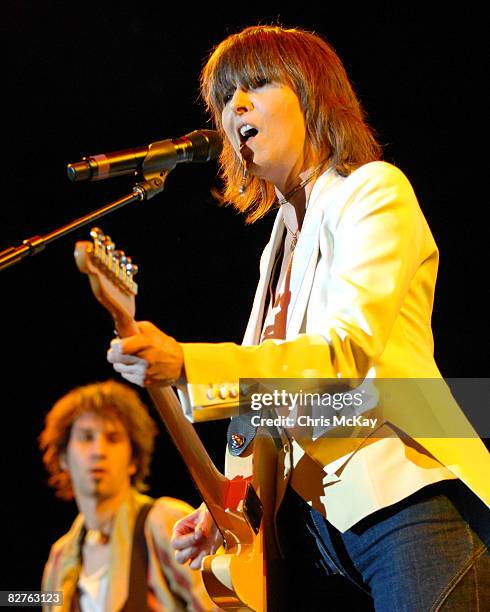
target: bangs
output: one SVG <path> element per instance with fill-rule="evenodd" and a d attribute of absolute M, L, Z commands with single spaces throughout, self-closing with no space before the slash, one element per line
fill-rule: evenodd
<path fill-rule="evenodd" d="M 233 41 L 226 40 L 214 51 L 205 67 L 201 78 L 202 88 L 202 95 L 209 109 L 215 116 L 220 114 L 225 104 L 226 97 L 234 92 L 237 87 L 254 88 L 269 82 L 275 82 L 292 84 L 280 45 L 277 36 L 269 35 L 274 32 L 264 31 L 251 31 L 233 37 Z"/>
<path fill-rule="evenodd" d="M 215 47 L 202 69 L 200 80 L 200 93 L 216 128 L 224 137 L 223 149 L 219 157 L 220 177 L 223 182 L 223 190 L 213 192 L 220 203 L 233 206 L 246 216 L 246 222 L 251 223 L 264 216 L 277 203 L 276 192 L 272 185 L 265 180 L 252 176 L 244 191 L 243 186 L 243 165 L 241 159 L 226 136 L 222 122 L 222 111 L 237 89 L 254 89 L 271 82 L 290 87 L 298 98 L 305 122 L 307 144 L 318 159 L 327 159 L 340 175 L 347 176 L 361 165 L 381 158 L 381 149 L 371 128 L 367 125 L 362 107 L 352 87 L 342 62 L 331 45 L 315 33 L 295 28 L 286 29 L 275 25 L 256 25 L 231 35 Z"/>

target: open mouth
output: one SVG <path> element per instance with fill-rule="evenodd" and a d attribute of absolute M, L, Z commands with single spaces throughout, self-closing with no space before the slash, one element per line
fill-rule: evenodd
<path fill-rule="evenodd" d="M 251 138 L 252 138 L 258 134 L 258 130 L 256 128 L 249 124 L 245 124 L 239 128 L 239 132 L 241 144 L 243 145 Z"/>

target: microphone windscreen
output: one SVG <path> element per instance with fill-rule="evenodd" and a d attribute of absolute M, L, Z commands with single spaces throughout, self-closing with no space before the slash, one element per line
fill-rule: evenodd
<path fill-rule="evenodd" d="M 223 144 L 222 138 L 216 130 L 196 130 L 186 135 L 186 136 L 192 143 L 192 162 L 205 162 L 217 158 L 221 152 Z"/>

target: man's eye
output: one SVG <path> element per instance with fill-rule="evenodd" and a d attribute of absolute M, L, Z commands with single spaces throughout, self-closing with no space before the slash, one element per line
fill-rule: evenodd
<path fill-rule="evenodd" d="M 111 434 L 107 434 L 107 440 L 111 443 L 117 443 L 121 441 L 122 437 L 119 433 L 109 433 Z"/>
<path fill-rule="evenodd" d="M 232 92 L 228 92 L 224 94 L 223 98 L 223 102 L 225 105 L 232 99 L 233 95 L 233 93 Z"/>

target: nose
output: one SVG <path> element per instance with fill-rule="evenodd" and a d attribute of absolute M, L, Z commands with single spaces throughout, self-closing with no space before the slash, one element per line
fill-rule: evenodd
<path fill-rule="evenodd" d="M 231 100 L 231 106 L 234 112 L 239 115 L 252 110 L 253 108 L 253 104 L 250 98 L 249 93 L 247 90 L 238 87 L 235 91 Z"/>
<path fill-rule="evenodd" d="M 91 450 L 92 455 L 96 457 L 105 457 L 107 450 L 107 441 L 105 435 L 96 435 L 92 441 Z"/>

